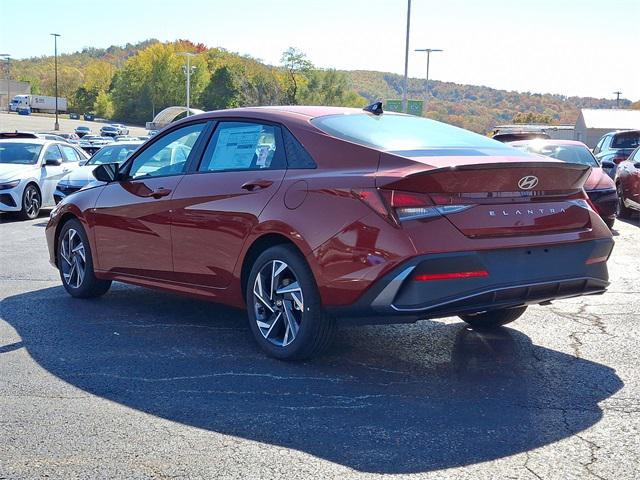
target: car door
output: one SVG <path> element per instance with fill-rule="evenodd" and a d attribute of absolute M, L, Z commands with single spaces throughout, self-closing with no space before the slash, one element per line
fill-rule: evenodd
<path fill-rule="evenodd" d="M 123 165 L 122 180 L 107 184 L 103 189 L 95 205 L 93 216 L 98 269 L 112 273 L 130 276 L 169 279 L 173 272 L 169 218 L 171 213 L 173 195 L 185 172 L 187 164 L 194 153 L 200 137 L 206 126 L 205 121 L 177 127 L 164 133 L 135 154 Z"/>
<path fill-rule="evenodd" d="M 58 144 L 51 144 L 47 146 L 43 155 L 41 171 L 41 182 L 42 202 L 43 206 L 49 206 L 54 204 L 53 193 L 59 180 L 69 171 L 68 167 L 64 165 L 64 159 Z"/>
<path fill-rule="evenodd" d="M 215 288 L 226 288 L 231 282 L 232 274 L 245 240 L 257 223 L 259 215 L 282 183 L 286 170 L 286 161 L 279 126 L 253 121 L 221 121 L 217 126 L 206 148 L 196 172 L 186 175 L 175 192 L 172 220 L 173 257 L 176 280 L 186 283 Z"/>
<path fill-rule="evenodd" d="M 626 185 L 622 186 L 625 190 L 625 197 L 635 204 L 633 205 L 636 209 L 640 209 L 640 147 L 633 152 L 625 163 L 625 181 Z"/>

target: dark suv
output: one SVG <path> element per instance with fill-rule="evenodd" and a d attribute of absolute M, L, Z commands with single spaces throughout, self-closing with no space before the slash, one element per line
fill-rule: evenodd
<path fill-rule="evenodd" d="M 602 166 L 604 171 L 613 179 L 615 176 L 617 165 L 626 160 L 629 156 L 640 144 L 640 130 L 626 130 L 607 133 L 599 140 L 593 151 L 594 154 Z"/>

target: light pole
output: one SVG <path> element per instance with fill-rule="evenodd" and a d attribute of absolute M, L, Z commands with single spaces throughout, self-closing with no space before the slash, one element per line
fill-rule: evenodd
<path fill-rule="evenodd" d="M 11 100 L 10 93 L 10 54 L 0 54 L 0 57 L 4 57 L 6 60 L 7 64 L 6 68 L 7 94 L 7 113 L 10 114 L 10 98 Z"/>
<path fill-rule="evenodd" d="M 189 52 L 182 52 L 177 55 L 186 57 L 187 62 L 186 69 L 183 65 L 186 75 L 186 109 L 187 107 L 186 117 L 190 116 L 190 79 L 192 68 L 195 69 L 196 67 L 192 67 L 190 64 L 191 57 L 194 57 L 196 54 Z"/>
<path fill-rule="evenodd" d="M 619 91 L 616 91 L 612 93 L 616 95 L 616 108 L 619 108 L 620 99 L 620 95 L 623 93 Z"/>
<path fill-rule="evenodd" d="M 59 130 L 58 115 L 58 80 L 57 57 L 57 38 L 62 35 L 54 33 L 50 33 L 54 38 L 54 58 L 55 80 L 55 117 L 54 130 L 57 131 Z"/>
<path fill-rule="evenodd" d="M 424 49 L 415 49 L 416 52 L 427 52 L 427 58 L 426 81 L 426 87 L 425 108 L 425 116 L 428 109 L 429 93 L 429 76 L 430 54 L 433 52 L 442 52 L 442 49 L 433 49 L 428 48 Z"/>
<path fill-rule="evenodd" d="M 408 84 L 408 72 L 409 50 L 410 23 L 411 7 L 411 0 L 408 0 L 407 5 L 407 21 L 406 32 L 405 55 L 405 61 L 404 74 L 403 85 L 402 108 L 404 113 L 408 112 L 407 111 L 407 106 Z"/>

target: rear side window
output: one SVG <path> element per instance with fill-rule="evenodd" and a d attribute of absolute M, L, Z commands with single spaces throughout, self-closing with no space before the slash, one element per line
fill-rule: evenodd
<path fill-rule="evenodd" d="M 283 139 L 286 152 L 288 167 L 294 169 L 309 169 L 316 168 L 317 166 L 314 160 L 304 147 L 300 143 L 287 129 L 283 129 Z"/>
<path fill-rule="evenodd" d="M 640 132 L 631 132 L 627 133 L 618 134 L 614 136 L 611 148 L 619 148 L 626 149 L 637 148 L 640 144 Z"/>
<path fill-rule="evenodd" d="M 249 122 L 220 122 L 203 156 L 199 171 L 209 172 L 216 171 L 225 171 L 279 169 L 285 168 L 284 154 L 278 146 L 277 136 L 278 132 L 275 126 Z"/>

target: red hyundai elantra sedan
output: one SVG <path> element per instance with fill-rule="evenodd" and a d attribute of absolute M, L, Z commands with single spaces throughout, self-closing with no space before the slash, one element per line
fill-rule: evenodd
<path fill-rule="evenodd" d="M 330 343 L 337 321 L 367 324 L 411 321 L 457 315 L 476 328 L 496 327 L 517 320 L 530 304 L 546 304 L 556 299 L 604 292 L 609 282 L 606 263 L 613 246 L 612 234 L 587 201 L 583 188 L 590 167 L 536 157 L 485 137 L 429 119 L 383 112 L 378 104 L 365 110 L 325 107 L 264 107 L 217 111 L 189 117 L 170 125 L 140 148 L 122 165 L 100 165 L 93 173 L 99 181 L 64 199 L 53 211 L 46 231 L 52 263 L 59 269 L 64 288 L 74 297 L 102 296 L 115 281 L 168 290 L 248 309 L 249 325 L 258 343 L 268 354 L 280 358 L 303 358 L 318 353 Z"/>

